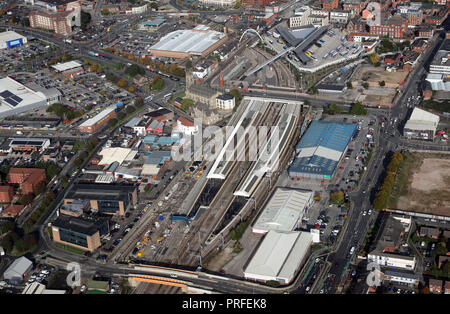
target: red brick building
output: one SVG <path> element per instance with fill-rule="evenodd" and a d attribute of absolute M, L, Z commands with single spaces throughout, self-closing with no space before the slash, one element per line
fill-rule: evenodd
<path fill-rule="evenodd" d="M 394 16 L 389 19 L 385 20 L 379 25 L 369 25 L 369 33 L 373 35 L 384 36 L 388 35 L 392 39 L 400 39 L 404 37 L 408 29 L 408 24 L 407 19 L 403 18 L 400 16 Z"/>
<path fill-rule="evenodd" d="M 326 10 L 332 10 L 337 9 L 339 5 L 339 1 L 337 0 L 323 0 L 322 4 L 322 8 Z"/>
<path fill-rule="evenodd" d="M 448 15 L 449 9 L 448 7 L 445 7 L 441 8 L 434 8 L 431 10 L 424 12 L 424 16 L 425 16 L 424 22 L 438 26 L 442 25 L 443 23 L 446 19 Z"/>
<path fill-rule="evenodd" d="M 24 205 L 12 204 L 8 206 L 2 211 L 1 216 L 7 218 L 13 218 L 20 215 L 22 212 L 25 206 Z"/>
<path fill-rule="evenodd" d="M 33 193 L 40 182 L 46 182 L 46 176 L 45 169 L 33 168 L 11 168 L 9 172 L 10 182 L 14 184 L 19 184 L 23 194 L 28 194 Z"/>
<path fill-rule="evenodd" d="M 353 12 L 353 15 L 360 15 L 360 14 L 365 8 L 367 4 L 367 1 L 351 1 L 347 2 L 344 2 L 343 5 L 343 10 L 349 11 Z"/>
<path fill-rule="evenodd" d="M 8 185 L 4 186 L 0 186 L 0 203 L 10 203 L 12 200 L 14 196 L 14 188 L 11 186 Z"/>

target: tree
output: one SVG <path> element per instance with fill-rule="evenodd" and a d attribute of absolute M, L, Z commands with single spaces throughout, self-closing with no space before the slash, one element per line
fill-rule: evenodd
<path fill-rule="evenodd" d="M 127 114 L 131 114 L 132 113 L 137 109 L 131 105 L 128 105 L 126 108 L 126 110 Z"/>
<path fill-rule="evenodd" d="M 24 251 L 25 249 L 25 244 L 23 239 L 21 238 L 14 240 L 13 250 L 14 250 L 18 253 L 20 253 Z"/>
<path fill-rule="evenodd" d="M 374 52 L 376 53 L 371 53 L 373 54 L 369 55 L 369 60 L 372 65 L 375 65 L 378 61 L 379 57 L 378 53 Z"/>
<path fill-rule="evenodd" d="M 102 9 L 101 12 L 102 15 L 109 15 L 110 14 L 109 10 L 105 8 L 106 9 Z"/>
<path fill-rule="evenodd" d="M 348 82 L 347 83 L 347 87 L 348 89 L 352 89 L 353 87 L 352 82 L 350 81 Z"/>
<path fill-rule="evenodd" d="M 34 233 L 29 233 L 25 235 L 24 236 L 23 240 L 24 244 L 24 248 L 25 250 L 29 250 L 33 249 L 36 245 L 37 244 L 36 237 Z"/>
<path fill-rule="evenodd" d="M 385 86 L 385 81 L 383 80 L 384 81 L 380 81 L 379 84 L 382 88 L 383 87 Z"/>
<path fill-rule="evenodd" d="M 369 84 L 366 82 L 365 82 L 361 85 L 366 89 L 370 88 L 369 87 Z"/>
<path fill-rule="evenodd" d="M 236 106 L 240 106 L 239 105 L 241 102 L 243 98 L 243 97 L 239 90 L 237 89 L 233 89 L 231 90 L 230 90 L 228 94 L 233 95 L 231 96 L 235 97 L 235 102 Z"/>
<path fill-rule="evenodd" d="M 342 106 L 339 106 L 333 103 L 332 103 L 330 104 L 329 105 L 328 112 L 329 114 L 342 113 L 344 109 Z"/>
<path fill-rule="evenodd" d="M 86 31 L 87 29 L 87 27 L 91 20 L 91 14 L 82 10 L 81 13 L 80 19 L 81 27 L 82 31 Z"/>
<path fill-rule="evenodd" d="M 123 120 L 126 116 L 126 114 L 125 113 L 121 111 L 121 113 L 120 111 L 117 115 L 117 118 L 119 121 Z"/>
<path fill-rule="evenodd" d="M 187 68 L 185 69 L 190 69 L 192 67 L 192 63 L 191 60 L 188 60 L 186 63 L 185 67 Z"/>
<path fill-rule="evenodd" d="M 144 102 L 142 98 L 140 97 L 136 97 L 135 101 L 134 102 L 134 106 L 138 108 L 142 107 L 144 104 Z"/>
<path fill-rule="evenodd" d="M 150 89 L 153 90 L 162 90 L 164 87 L 164 80 L 158 75 L 156 75 L 153 80 L 151 84 L 150 85 Z"/>
<path fill-rule="evenodd" d="M 118 121 L 117 118 L 113 118 L 108 121 L 108 125 L 111 129 L 112 128 L 116 125 Z"/>
<path fill-rule="evenodd" d="M 350 111 L 351 114 L 358 115 L 366 115 L 368 112 L 369 111 L 365 108 L 364 107 L 361 102 L 356 102 L 352 107 Z"/>
<path fill-rule="evenodd" d="M 14 230 L 15 226 L 15 223 L 10 221 L 5 221 L 0 224 L 0 235 L 3 234 L 7 233 Z"/>
<path fill-rule="evenodd" d="M 3 247 L 6 252 L 6 253 L 10 253 L 12 250 L 14 245 L 14 241 L 12 233 L 8 233 L 10 234 L 5 235 L 1 241 L 1 246 Z"/>
<path fill-rule="evenodd" d="M 67 186 L 69 181 L 69 177 L 67 176 L 62 176 L 61 180 L 61 184 L 63 188 L 66 188 Z"/>
<path fill-rule="evenodd" d="M 131 76 L 129 77 L 134 77 L 139 74 L 141 75 L 145 74 L 145 70 L 136 64 L 132 64 L 131 66 L 127 67 L 126 71 L 125 69 L 125 74 Z"/>
<path fill-rule="evenodd" d="M 334 204 L 341 205 L 343 204 L 345 199 L 343 191 L 339 191 L 331 193 L 331 202 Z"/>
<path fill-rule="evenodd" d="M 26 206 L 32 202 L 33 200 L 33 195 L 31 194 L 25 194 L 21 196 L 18 202 L 20 204 Z"/>
<path fill-rule="evenodd" d="M 35 188 L 34 195 L 37 196 L 43 192 L 45 191 L 46 186 L 45 182 L 41 181 L 42 182 L 39 182 Z"/>
<path fill-rule="evenodd" d="M 30 25 L 30 21 L 28 17 L 23 17 L 25 18 L 22 18 L 21 22 L 22 26 L 27 27 L 31 26 Z"/>
<path fill-rule="evenodd" d="M 127 80 L 126 82 L 124 79 L 119 79 L 117 82 L 117 86 L 124 88 L 128 86 Z"/>

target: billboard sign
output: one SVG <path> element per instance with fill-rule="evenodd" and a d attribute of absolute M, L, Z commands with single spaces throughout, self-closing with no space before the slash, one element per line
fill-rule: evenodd
<path fill-rule="evenodd" d="M 7 47 L 9 48 L 13 48 L 18 46 L 22 46 L 23 44 L 22 38 L 17 39 L 13 40 L 7 42 Z"/>

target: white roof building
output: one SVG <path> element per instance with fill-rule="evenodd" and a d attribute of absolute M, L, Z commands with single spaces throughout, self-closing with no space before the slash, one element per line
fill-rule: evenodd
<path fill-rule="evenodd" d="M 59 63 L 52 66 L 52 68 L 53 68 L 59 72 L 63 72 L 69 70 L 70 70 L 81 67 L 82 66 L 82 62 L 77 60 L 75 61 L 71 61 L 63 63 Z"/>
<path fill-rule="evenodd" d="M 0 32 L 0 50 L 3 49 L 11 48 L 16 46 L 20 46 L 27 43 L 27 38 L 24 36 L 13 31 L 6 31 L 4 32 Z"/>
<path fill-rule="evenodd" d="M 244 275 L 245 278 L 264 282 L 272 280 L 278 281 L 282 284 L 289 284 L 294 278 L 297 271 L 300 267 L 312 243 L 312 237 L 311 233 L 305 232 L 281 232 L 273 230 L 268 232 L 260 246 L 245 270 Z"/>
<path fill-rule="evenodd" d="M 430 84 L 433 91 L 445 91 L 450 92 L 450 75 L 440 74 L 435 74 L 431 73 L 427 75 L 426 79 Z"/>
<path fill-rule="evenodd" d="M 109 165 L 115 162 L 118 162 L 120 166 L 124 161 L 129 161 L 133 160 L 137 153 L 137 151 L 133 151 L 133 150 L 129 148 L 115 147 L 105 147 L 107 148 L 103 148 L 99 154 L 102 158 L 99 163 L 99 165 Z"/>
<path fill-rule="evenodd" d="M 22 280 L 25 273 L 29 271 L 32 268 L 33 264 L 30 260 L 23 256 L 14 261 L 3 274 L 5 280 Z"/>
<path fill-rule="evenodd" d="M 226 35 L 223 33 L 215 31 L 204 25 L 199 25 L 191 30 L 178 30 L 170 33 L 162 37 L 159 42 L 150 48 L 152 50 L 156 50 L 176 52 L 187 53 L 194 55 L 201 55 L 207 49 L 225 37 Z"/>
<path fill-rule="evenodd" d="M 423 131 L 428 130 L 432 130 L 435 134 L 439 121 L 439 116 L 426 111 L 416 107 L 413 111 L 410 118 L 406 123 L 404 127 L 406 129 L 417 130 L 421 130 Z"/>
<path fill-rule="evenodd" d="M 251 230 L 255 233 L 265 234 L 271 230 L 282 231 L 293 231 L 296 227 L 297 223 L 301 220 L 306 209 L 310 206 L 313 201 L 313 191 L 299 190 L 285 188 L 277 188 L 275 192 L 263 210 L 263 211 Z"/>
<path fill-rule="evenodd" d="M 95 125 L 97 123 L 102 120 L 106 117 L 118 107 L 116 105 L 112 105 L 106 108 L 95 116 L 85 121 L 81 124 L 80 123 L 79 127 L 87 127 Z"/>
<path fill-rule="evenodd" d="M 59 99 L 59 91 L 52 89 L 45 89 L 35 84 L 28 84 L 31 86 L 26 86 L 10 77 L 0 79 L 0 118 L 8 116 L 15 115 L 54 103 Z"/>

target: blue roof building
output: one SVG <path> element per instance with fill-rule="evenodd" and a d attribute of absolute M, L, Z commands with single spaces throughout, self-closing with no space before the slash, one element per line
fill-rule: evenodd
<path fill-rule="evenodd" d="M 296 148 L 297 157 L 291 165 L 288 171 L 290 176 L 300 178 L 302 177 L 314 179 L 329 180 L 333 175 L 337 166 L 346 150 L 348 145 L 351 140 L 356 128 L 355 124 L 340 123 L 323 121 L 313 121 L 297 145 Z"/>

